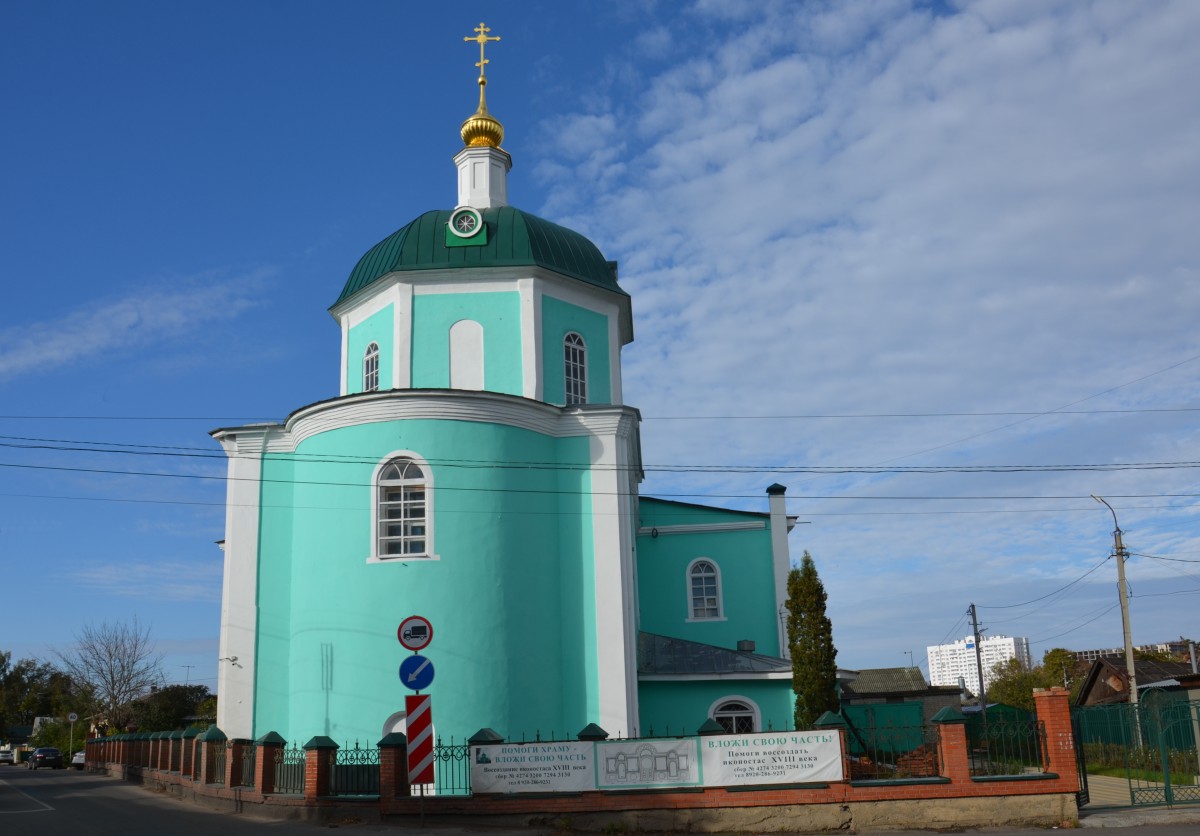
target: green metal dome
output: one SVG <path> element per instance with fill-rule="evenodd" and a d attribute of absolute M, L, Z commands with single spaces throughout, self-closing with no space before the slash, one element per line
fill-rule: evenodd
<path fill-rule="evenodd" d="M 444 232 L 453 210 L 435 210 L 427 212 L 378 243 L 362 257 L 352 271 L 335 305 L 391 272 L 505 266 L 538 266 L 607 290 L 626 295 L 617 284 L 615 262 L 606 261 L 598 248 L 583 235 L 512 207 L 506 206 L 480 210 L 488 232 L 487 242 L 481 246 L 446 247 Z"/>

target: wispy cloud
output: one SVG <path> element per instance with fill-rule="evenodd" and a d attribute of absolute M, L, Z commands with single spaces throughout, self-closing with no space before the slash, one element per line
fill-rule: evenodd
<path fill-rule="evenodd" d="M 537 170 L 550 191 L 546 211 L 591 235 L 621 266 L 622 283 L 633 296 L 637 342 L 624 352 L 625 398 L 643 410 L 646 462 L 799 465 L 1173 461 L 1194 459 L 1195 420 L 1181 415 L 1005 417 L 694 422 L 655 421 L 656 416 L 1049 411 L 1105 391 L 1083 408 L 1185 407 L 1200 396 L 1200 362 L 1145 377 L 1200 354 L 1194 323 L 1200 300 L 1195 194 L 1200 190 L 1200 113 L 1189 81 L 1200 74 L 1200 4 L 968 3 L 941 13 L 907 2 L 739 5 L 704 0 L 660 43 L 685 59 L 645 78 L 613 72 L 583 113 L 561 116 L 544 127 L 549 160 Z M 1048 576 L 1073 578 L 1107 552 L 1110 525 L 1086 495 L 1200 491 L 1191 470 L 1149 472 L 932 476 L 651 476 L 646 490 L 759 495 L 773 477 L 790 484 L 791 510 L 814 522 L 792 536 L 793 549 L 812 548 L 828 581 L 840 636 L 865 649 L 876 640 L 879 622 L 905 625 L 907 650 L 933 642 L 973 597 L 1017 601 Z M 1165 499 L 1121 501 L 1122 525 L 1138 529 L 1143 541 L 1195 545 L 1168 535 L 1184 513 Z M 1033 502 L 937 502 L 917 496 L 1082 496 Z M 1141 629 L 1177 632 L 1163 608 L 1152 608 Z M 1049 614 L 1067 621 L 1093 602 L 1080 595 Z M 902 507 L 854 497 L 863 495 L 914 496 Z M 1161 567 L 1146 567 L 1147 583 L 1168 577 Z M 1013 511 L 1007 514 L 951 515 L 961 510 Z M 833 505 L 804 495 L 845 496 Z M 621 167 L 609 164 L 619 141 Z"/>
<path fill-rule="evenodd" d="M 208 274 L 172 280 L 170 289 L 139 288 L 120 298 L 104 300 L 70 310 L 56 317 L 10 326 L 0 331 L 0 381 L 65 364 L 98 359 L 153 344 L 164 345 L 181 345 L 199 330 L 215 322 L 237 316 L 256 305 L 258 293 L 271 270 L 260 270 L 234 277 Z"/>
<path fill-rule="evenodd" d="M 161 600 L 202 601 L 216 601 L 220 599 L 222 565 L 218 560 L 203 564 L 165 560 L 161 562 L 140 561 L 106 564 L 95 563 L 73 570 L 70 576 L 71 583 L 102 593 L 115 596 Z"/>

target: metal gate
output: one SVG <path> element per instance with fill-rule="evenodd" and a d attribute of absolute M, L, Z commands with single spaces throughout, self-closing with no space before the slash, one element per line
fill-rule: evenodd
<path fill-rule="evenodd" d="M 1090 802 L 1090 796 L 1088 786 L 1088 779 L 1086 749 L 1083 743 L 1083 737 L 1080 726 L 1079 713 L 1072 713 L 1072 727 L 1078 780 L 1080 789 L 1076 794 L 1077 798 L 1077 807 L 1082 807 Z"/>
<path fill-rule="evenodd" d="M 1075 714 L 1077 741 L 1089 762 L 1097 766 L 1122 767 L 1128 783 L 1131 805 L 1169 805 L 1200 803 L 1200 701 L 1188 701 L 1186 692 L 1146 689 L 1137 707 L 1125 704 L 1080 708 Z"/>

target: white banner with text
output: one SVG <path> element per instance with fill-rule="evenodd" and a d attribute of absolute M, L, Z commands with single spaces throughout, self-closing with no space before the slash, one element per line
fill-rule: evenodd
<path fill-rule="evenodd" d="M 843 781 L 841 730 L 778 732 L 686 738 L 665 738 L 586 742 L 573 741 L 501 744 L 470 747 L 472 793 L 505 793 L 607 791 L 655 787 L 740 786 Z"/>

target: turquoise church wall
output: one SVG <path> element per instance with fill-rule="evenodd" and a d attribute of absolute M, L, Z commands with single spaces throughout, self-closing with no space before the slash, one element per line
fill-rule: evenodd
<path fill-rule="evenodd" d="M 643 498 L 639 502 L 639 528 L 755 521 L 767 523 L 763 529 L 638 536 L 637 557 L 641 630 L 735 650 L 738 640 L 753 639 L 758 653 L 781 656 L 774 589 L 774 573 L 768 516 Z M 699 558 L 707 558 L 719 568 L 723 619 L 690 621 L 690 591 L 687 572 L 690 563 Z"/>
<path fill-rule="evenodd" d="M 412 356 L 412 388 L 450 388 L 450 329 L 459 320 L 472 320 L 482 325 L 484 344 L 484 388 L 488 391 L 522 395 L 522 345 L 520 321 L 520 295 L 515 292 L 507 292 L 416 295 L 413 299 Z"/>
<path fill-rule="evenodd" d="M 549 296 L 542 296 L 542 311 L 543 401 L 562 405 L 565 401 L 564 339 L 569 332 L 576 332 L 583 338 L 586 352 L 588 403 L 611 404 L 612 398 L 608 317 Z"/>
<path fill-rule="evenodd" d="M 265 460 L 259 586 L 259 659 L 255 737 L 273 730 L 291 739 L 323 734 L 338 740 L 377 740 L 388 717 L 403 708 L 406 693 L 396 671 L 407 651 L 397 642 L 396 627 L 407 615 L 422 614 L 434 624 L 434 639 L 424 653 L 433 661 L 437 676 L 430 690 L 437 733 L 462 739 L 487 725 L 511 736 L 556 730 L 576 731 L 596 718 L 596 642 L 591 583 L 593 561 L 587 439 L 555 439 L 512 427 L 464 421 L 410 420 L 357 425 L 306 438 L 297 451 L 302 460 L 271 456 Z M 367 564 L 371 543 L 372 476 L 377 463 L 396 450 L 409 450 L 432 462 L 432 534 L 437 559 Z M 578 466 L 564 469 L 460 468 L 437 463 L 443 461 L 547 461 Z"/>
<path fill-rule="evenodd" d="M 745 698 L 754 702 L 760 710 L 761 730 L 791 730 L 794 724 L 794 697 L 789 680 L 722 680 L 672 682 L 652 681 L 639 683 L 639 702 L 643 734 L 693 734 L 708 717 L 710 708 L 719 700 Z"/>
<path fill-rule="evenodd" d="M 363 362 L 367 346 L 373 341 L 379 346 L 379 389 L 384 390 L 392 388 L 393 374 L 394 338 L 394 305 L 388 305 L 349 330 L 347 348 L 347 393 L 359 393 L 363 391 Z"/>

